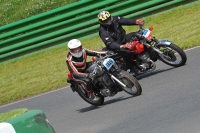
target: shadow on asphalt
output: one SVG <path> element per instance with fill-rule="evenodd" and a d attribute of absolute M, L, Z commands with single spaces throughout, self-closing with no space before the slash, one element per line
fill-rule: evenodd
<path fill-rule="evenodd" d="M 131 98 L 136 97 L 134 96 L 131 96 L 127 97 L 120 97 L 106 101 L 102 104 L 104 105 L 98 106 L 96 106 L 92 105 L 88 107 L 77 110 L 78 111 L 81 113 L 87 112 L 90 111 L 101 108 L 104 106 L 106 106 L 110 104 L 112 104 L 116 102 L 118 102 Z"/>
<path fill-rule="evenodd" d="M 157 70 L 150 72 L 146 73 L 136 76 L 136 79 L 141 80 L 143 78 L 144 78 L 155 75 L 159 73 L 165 72 L 176 68 L 174 67 L 171 68 L 163 70 Z"/>

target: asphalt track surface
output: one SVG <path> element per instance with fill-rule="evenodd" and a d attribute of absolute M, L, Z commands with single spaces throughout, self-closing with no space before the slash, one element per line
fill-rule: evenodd
<path fill-rule="evenodd" d="M 69 87 L 62 88 L 58 90 L 50 92 L 9 104 L 0 107 L 0 113 L 13 109 L 19 108 L 38 109 L 43 110 L 57 133 L 200 133 L 200 47 L 196 47 L 196 48 L 185 51 L 188 58 L 187 64 L 178 68 L 174 68 L 165 64 L 160 61 L 156 62 L 157 69 L 149 74 L 139 76 L 138 79 L 143 89 L 142 95 L 135 97 L 130 96 L 124 92 L 121 92 L 114 96 L 106 98 L 103 106 L 97 107 L 91 105 L 82 100 L 77 93 L 73 93 Z"/>

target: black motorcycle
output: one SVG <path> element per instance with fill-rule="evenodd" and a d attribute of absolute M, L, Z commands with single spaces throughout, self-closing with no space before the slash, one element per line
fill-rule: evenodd
<path fill-rule="evenodd" d="M 100 55 L 97 56 L 96 60 L 94 60 L 92 65 L 86 70 L 86 73 L 92 73 L 93 77 L 92 78 L 92 90 L 90 91 L 86 91 L 82 85 L 76 82 L 72 83 L 72 90 L 77 92 L 83 100 L 84 100 L 90 104 L 99 106 L 103 104 L 104 102 L 104 98 L 109 96 L 110 97 L 114 96 L 114 95 L 123 90 L 129 94 L 133 96 L 137 96 L 141 94 L 142 90 L 141 86 L 135 77 L 131 76 L 130 74 L 123 70 L 119 68 L 115 62 L 111 57 L 113 56 L 112 54 L 108 54 L 104 56 Z"/>

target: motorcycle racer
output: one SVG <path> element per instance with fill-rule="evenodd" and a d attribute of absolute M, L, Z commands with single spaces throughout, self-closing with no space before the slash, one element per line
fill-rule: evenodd
<path fill-rule="evenodd" d="M 106 46 L 106 49 L 103 50 L 111 50 L 116 52 L 117 50 L 124 49 L 130 49 L 132 44 L 128 43 L 131 39 L 131 37 L 136 36 L 137 36 L 137 32 L 132 32 L 128 34 L 126 34 L 126 32 L 123 28 L 122 26 L 125 25 L 142 25 L 144 24 L 144 20 L 136 19 L 128 19 L 123 17 L 117 16 L 111 16 L 111 14 L 107 11 L 102 11 L 97 15 L 100 24 L 99 31 L 99 35 L 102 40 Z M 133 66 L 131 62 L 131 54 L 127 52 L 128 53 L 119 53 L 123 58 L 127 65 L 127 69 L 131 69 L 133 75 Z"/>
<path fill-rule="evenodd" d="M 95 56 L 98 54 L 105 54 L 108 52 L 106 51 L 93 51 L 82 47 L 81 41 L 77 39 L 73 39 L 68 42 L 68 46 L 67 46 L 69 51 L 67 57 L 66 56 L 66 61 L 68 68 L 69 71 L 68 76 L 67 82 L 71 83 L 71 87 L 74 92 L 74 83 L 79 83 L 84 87 L 86 91 L 91 91 L 91 82 L 93 79 L 93 75 L 90 73 L 85 73 L 85 71 L 91 64 L 92 66 L 92 62 L 86 62 L 87 56 Z"/>

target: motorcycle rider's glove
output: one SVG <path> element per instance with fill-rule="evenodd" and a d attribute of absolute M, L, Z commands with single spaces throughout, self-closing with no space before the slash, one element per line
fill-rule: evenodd
<path fill-rule="evenodd" d="M 137 19 L 136 22 L 137 25 L 144 25 L 145 22 L 143 21 L 145 20 Z"/>
<path fill-rule="evenodd" d="M 132 50 L 132 46 L 131 43 L 127 43 L 125 44 L 120 46 L 120 48 L 131 50 Z"/>

